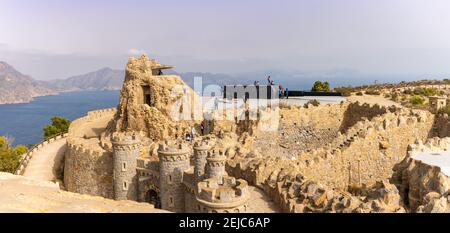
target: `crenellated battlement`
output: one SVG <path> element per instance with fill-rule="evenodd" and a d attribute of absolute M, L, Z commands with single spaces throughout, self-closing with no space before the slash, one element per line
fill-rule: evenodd
<path fill-rule="evenodd" d="M 206 161 L 207 159 L 208 163 L 221 162 L 225 161 L 227 158 L 225 154 L 225 153 L 224 149 L 220 148 L 221 149 L 215 148 L 210 151 L 208 151 Z"/>
<path fill-rule="evenodd" d="M 111 139 L 112 145 L 114 150 L 132 150 L 139 149 L 141 146 L 141 138 L 138 134 L 134 132 L 130 133 L 120 133 L 116 132 L 112 135 Z"/>
<path fill-rule="evenodd" d="M 209 140 L 202 140 L 200 141 L 196 141 L 194 144 L 194 150 L 201 151 L 206 151 L 210 150 L 212 146 Z"/>
<path fill-rule="evenodd" d="M 408 147 L 408 155 L 410 156 L 414 156 L 414 155 L 422 152 L 439 151 L 446 151 L 450 150 L 450 137 L 443 138 L 435 137 L 427 140 L 425 143 L 421 140 L 417 140 L 414 144 L 410 144 Z"/>
<path fill-rule="evenodd" d="M 87 115 L 77 119 L 73 121 L 70 125 L 68 132 L 68 137 L 82 137 L 84 133 L 79 130 L 84 128 L 82 126 L 93 121 L 108 117 L 112 118 L 117 111 L 116 108 L 110 108 L 108 109 L 104 109 L 92 111 L 88 112 Z"/>
<path fill-rule="evenodd" d="M 236 179 L 233 177 L 224 176 L 222 180 L 211 179 L 207 179 L 203 181 L 198 183 L 197 200 L 200 203 L 212 209 L 230 209 L 245 205 L 248 201 L 250 197 L 249 195 L 248 184 L 245 180 L 241 179 Z"/>
<path fill-rule="evenodd" d="M 159 144 L 158 151 L 158 153 L 160 160 L 165 161 L 177 161 L 189 159 L 190 150 L 189 149 L 186 144 L 183 143 L 178 141 L 166 141 L 163 143 Z"/>
<path fill-rule="evenodd" d="M 67 145 L 70 151 L 75 152 L 78 156 L 82 156 L 97 157 L 101 156 L 107 151 L 97 146 L 91 146 L 85 145 L 85 141 L 83 139 L 73 138 L 67 138 Z"/>

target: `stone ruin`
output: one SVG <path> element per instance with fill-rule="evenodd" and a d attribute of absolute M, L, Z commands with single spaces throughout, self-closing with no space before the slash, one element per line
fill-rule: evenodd
<path fill-rule="evenodd" d="M 448 211 L 443 199 L 448 198 L 448 177 L 437 169 L 414 160 L 411 153 L 417 142 L 443 146 L 450 135 L 448 116 L 439 116 L 424 110 L 346 102 L 308 107 L 286 106 L 271 106 L 254 114 L 266 117 L 253 120 L 243 117 L 208 119 L 204 116 L 220 116 L 228 111 L 245 116 L 251 114 L 247 108 L 204 112 L 201 105 L 185 107 L 185 100 L 197 100 L 201 98 L 177 76 L 163 74 L 161 70 L 171 67 L 162 65 L 146 56 L 129 59 L 126 70 L 126 75 L 117 109 L 112 111 L 95 111 L 75 121 L 69 129 L 68 148 L 65 158 L 64 183 L 66 190 L 121 200 L 125 199 L 152 203 L 158 207 L 175 212 L 248 212 L 253 200 L 249 188 L 256 187 L 283 212 L 399 212 L 439 212 Z M 202 122 L 208 130 L 193 141 L 185 141 L 183 135 L 193 127 L 198 127 Z M 267 130 L 263 125 L 269 125 L 276 130 Z M 434 145 L 430 150 L 438 149 Z"/>

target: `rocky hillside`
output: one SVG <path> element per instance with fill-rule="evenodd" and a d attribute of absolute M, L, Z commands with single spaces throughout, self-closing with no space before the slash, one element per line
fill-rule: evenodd
<path fill-rule="evenodd" d="M 48 87 L 44 82 L 35 80 L 29 76 L 23 74 L 18 71 L 13 67 L 5 62 L 0 61 L 0 104 L 4 104 L 23 103 L 32 101 L 33 97 L 56 94 L 56 93 L 53 89 Z"/>
<path fill-rule="evenodd" d="M 108 90 L 120 90 L 125 75 L 123 70 L 116 70 L 109 68 L 104 68 L 99 70 L 85 74 L 71 77 L 64 79 L 53 80 L 48 82 L 48 85 L 58 91 L 85 91 Z"/>

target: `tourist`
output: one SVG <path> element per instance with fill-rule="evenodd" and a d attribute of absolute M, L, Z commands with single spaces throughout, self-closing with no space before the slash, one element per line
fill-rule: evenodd
<path fill-rule="evenodd" d="M 271 76 L 270 75 L 267 77 L 268 85 L 273 85 L 273 80 L 271 80 Z"/>
<path fill-rule="evenodd" d="M 204 133 L 204 129 L 205 129 L 203 122 L 202 122 L 200 126 L 201 134 L 203 137 Z"/>
<path fill-rule="evenodd" d="M 191 134 L 190 136 L 189 132 L 186 132 L 185 136 L 185 140 L 187 141 L 191 141 Z"/>
<path fill-rule="evenodd" d="M 289 96 L 289 91 L 287 87 L 285 90 L 285 96 L 288 100 Z"/>
<path fill-rule="evenodd" d="M 196 132 L 195 127 L 192 127 L 191 134 L 191 139 L 194 140 Z"/>
<path fill-rule="evenodd" d="M 215 110 L 218 110 L 218 107 L 219 101 L 217 97 L 214 97 L 214 106 Z"/>

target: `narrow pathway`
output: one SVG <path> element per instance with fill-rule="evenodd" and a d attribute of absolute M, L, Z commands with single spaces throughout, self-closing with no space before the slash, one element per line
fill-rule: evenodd
<path fill-rule="evenodd" d="M 64 155 L 66 148 L 66 138 L 61 138 L 45 145 L 34 153 L 25 170 L 23 176 L 32 178 L 36 180 L 51 181 L 56 181 L 55 172 L 60 164 Z"/>

